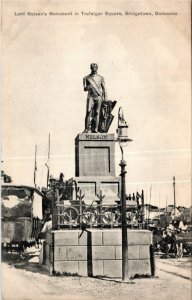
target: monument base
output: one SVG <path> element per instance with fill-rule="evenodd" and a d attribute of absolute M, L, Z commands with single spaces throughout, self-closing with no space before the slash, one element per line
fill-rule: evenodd
<path fill-rule="evenodd" d="M 98 201 L 98 194 L 99 196 L 101 191 L 103 196 L 104 196 L 103 200 L 103 204 L 109 205 L 112 204 L 116 204 L 116 201 L 120 201 L 120 177 L 106 176 L 97 176 L 93 177 L 87 176 L 83 176 L 79 177 L 75 177 L 71 178 L 68 182 L 69 186 L 72 186 L 73 182 L 76 182 L 76 188 L 81 190 L 82 194 L 84 196 L 83 200 L 85 204 L 89 204 L 93 202 L 94 201 Z M 75 200 L 76 198 L 76 192 L 74 188 L 71 192 L 71 196 L 70 200 Z"/>
<path fill-rule="evenodd" d="M 44 263 L 52 274 L 74 274 L 82 276 L 105 276 L 113 278 L 117 278 L 122 276 L 122 257 L 121 234 L 121 229 L 89 229 L 83 232 L 80 230 L 60 230 L 47 233 L 45 250 L 44 253 Z M 150 246 L 152 242 L 152 232 L 145 230 L 128 230 L 128 274 L 129 278 L 138 275 L 151 275 L 150 254 Z"/>

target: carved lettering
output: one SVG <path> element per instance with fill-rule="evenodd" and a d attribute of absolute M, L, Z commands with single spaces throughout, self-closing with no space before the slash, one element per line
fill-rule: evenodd
<path fill-rule="evenodd" d="M 87 141 L 88 140 L 107 140 L 107 135 L 99 135 L 101 134 L 95 135 L 87 134 L 85 136 Z"/>

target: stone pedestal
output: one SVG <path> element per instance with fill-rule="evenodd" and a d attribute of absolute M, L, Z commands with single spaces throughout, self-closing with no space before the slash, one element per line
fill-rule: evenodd
<path fill-rule="evenodd" d="M 122 277 L 122 260 L 121 237 L 121 229 L 89 229 L 83 232 L 79 230 L 67 230 L 53 231 L 48 233 L 46 238 L 47 244 L 45 248 L 44 259 L 45 263 L 50 271 L 54 271 L 56 273 L 64 274 L 68 273 L 73 274 L 77 274 L 83 276 L 95 276 Z M 152 242 L 152 232 L 145 230 L 128 230 L 128 269 L 129 277 L 137 275 L 151 275 L 150 254 L 150 245 Z"/>
<path fill-rule="evenodd" d="M 115 176 L 115 149 L 114 134 L 94 133 L 89 134 L 83 133 L 77 136 L 75 140 L 75 164 L 76 168 L 75 172 L 75 176 L 92 176 L 90 177 L 97 176 Z"/>
<path fill-rule="evenodd" d="M 101 190 L 105 196 L 103 200 L 103 204 L 112 204 L 119 200 L 120 192 L 120 177 L 115 177 L 115 139 L 114 134 L 100 133 L 81 133 L 83 134 L 78 134 L 75 140 L 75 167 L 76 165 L 75 173 L 76 177 L 72 178 L 68 181 L 70 187 L 74 181 L 76 185 L 82 192 L 85 195 L 83 200 L 88 204 L 95 200 L 99 200 L 98 199 L 97 195 L 99 195 Z M 73 189 L 70 200 L 74 200 L 76 196 L 75 194 L 75 190 Z"/>
<path fill-rule="evenodd" d="M 102 191 L 102 195 L 106 195 L 103 199 L 103 205 L 108 205 L 117 203 L 114 201 L 119 201 L 120 199 L 120 177 L 110 176 L 97 176 L 93 177 L 89 176 L 83 176 L 79 177 L 74 177 L 69 180 L 68 182 L 72 187 L 72 182 L 74 182 L 75 181 L 77 186 L 81 191 L 84 196 L 83 200 L 86 204 L 90 204 L 94 201 L 97 200 L 98 202 L 98 196 L 96 196 L 100 194 L 100 191 Z M 76 192 L 74 188 L 71 192 L 71 196 L 69 200 L 73 200 L 76 199 Z"/>

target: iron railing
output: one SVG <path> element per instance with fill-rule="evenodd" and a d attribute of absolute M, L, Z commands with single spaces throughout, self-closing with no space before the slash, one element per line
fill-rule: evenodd
<path fill-rule="evenodd" d="M 57 223 L 56 225 L 57 229 L 64 228 L 82 228 L 89 227 L 87 228 L 97 227 L 101 228 L 105 227 L 108 228 L 121 227 L 122 219 L 121 208 L 121 204 L 109 205 L 103 205 L 94 201 L 91 205 L 87 205 L 84 203 L 81 204 L 76 202 L 70 205 L 66 205 L 62 203 L 56 205 L 57 209 Z M 134 210 L 127 206 L 126 213 L 127 219 L 127 223 L 128 227 L 141 227 L 142 225 L 141 219 L 137 209 Z"/>
<path fill-rule="evenodd" d="M 97 196 L 98 200 L 94 200 L 91 204 L 87 204 L 83 199 L 84 195 L 83 196 L 80 189 L 76 195 L 76 200 L 69 200 L 71 201 L 62 200 L 58 189 L 55 189 L 55 200 L 53 210 L 53 229 L 68 228 L 90 228 L 94 227 L 101 228 L 107 227 L 105 228 L 122 227 L 122 212 L 121 206 L 120 199 L 116 200 L 113 204 L 107 204 L 102 201 L 106 196 L 102 194 L 102 190 Z M 129 197 L 126 202 L 126 216 L 127 226 L 133 228 L 143 228 L 143 209 L 137 205 L 133 207 L 129 205 Z"/>

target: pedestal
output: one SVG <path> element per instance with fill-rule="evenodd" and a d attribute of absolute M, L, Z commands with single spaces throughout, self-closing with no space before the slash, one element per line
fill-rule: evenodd
<path fill-rule="evenodd" d="M 114 134 L 91 133 L 91 134 L 82 133 L 77 136 L 75 140 L 75 164 L 76 168 L 75 172 L 75 176 L 115 176 L 115 147 Z"/>
<path fill-rule="evenodd" d="M 121 229 L 88 229 L 82 233 L 82 230 L 68 230 L 52 231 L 48 233 L 46 237 L 47 245 L 45 249 L 44 258 L 45 263 L 48 268 L 56 273 L 63 274 L 69 273 L 70 274 L 77 274 L 81 276 L 102 276 L 114 278 L 121 277 L 122 273 L 121 266 L 122 261 L 121 242 Z M 129 250 L 128 261 L 129 269 L 128 276 L 132 277 L 136 275 L 151 275 L 150 254 L 150 246 L 152 242 L 152 232 L 145 230 L 128 230 L 128 236 Z"/>
<path fill-rule="evenodd" d="M 120 177 L 110 176 L 97 176 L 93 177 L 89 176 L 83 176 L 79 177 L 75 177 L 71 178 L 68 182 L 70 187 L 71 185 L 72 187 L 74 180 L 76 183 L 77 188 L 79 188 L 84 196 L 83 200 L 86 204 L 90 204 L 94 201 L 97 200 L 98 202 L 98 194 L 99 196 L 101 190 L 103 195 L 105 195 L 103 202 L 104 205 L 116 204 L 117 203 L 115 202 L 120 200 Z M 69 200 L 73 200 L 76 199 L 76 193 L 75 189 L 71 189 L 71 196 Z"/>

